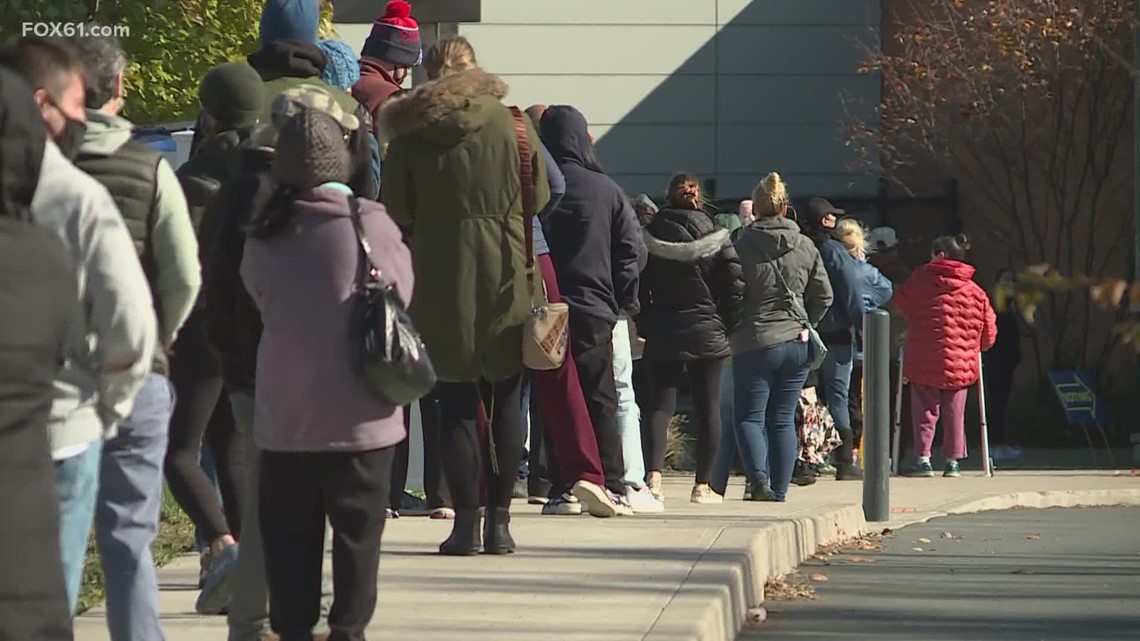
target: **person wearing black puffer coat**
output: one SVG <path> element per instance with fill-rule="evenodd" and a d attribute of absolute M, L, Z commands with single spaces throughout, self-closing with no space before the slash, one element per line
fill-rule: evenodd
<path fill-rule="evenodd" d="M 642 434 L 651 490 L 659 488 L 669 423 L 676 409 L 677 393 L 683 374 L 688 371 L 697 429 L 696 480 L 690 501 L 703 504 L 721 503 L 722 497 L 708 487 L 720 429 L 719 394 L 722 368 L 730 352 L 728 337 L 740 322 L 745 285 L 739 260 L 728 230 L 718 227 L 710 216 L 702 210 L 699 184 L 695 176 L 680 174 L 671 179 L 667 207 L 659 211 L 643 233 L 650 258 L 641 276 L 641 312 L 636 325 L 647 341 L 643 358 L 650 366 L 649 419 Z"/>

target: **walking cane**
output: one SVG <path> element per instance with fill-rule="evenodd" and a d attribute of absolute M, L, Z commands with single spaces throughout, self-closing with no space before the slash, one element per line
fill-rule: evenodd
<path fill-rule="evenodd" d="M 891 474 L 896 476 L 899 474 L 900 466 L 900 458 L 903 394 L 903 348 L 900 347 L 898 362 L 898 382 L 896 390 L 896 401 L 892 440 Z"/>
<path fill-rule="evenodd" d="M 984 382 L 984 364 L 981 353 L 979 353 L 979 372 L 978 387 L 979 409 L 981 416 L 981 439 L 983 462 L 983 468 L 987 477 L 994 477 L 993 461 L 990 457 L 990 450 L 988 440 L 988 424 L 986 408 L 986 396 Z"/>

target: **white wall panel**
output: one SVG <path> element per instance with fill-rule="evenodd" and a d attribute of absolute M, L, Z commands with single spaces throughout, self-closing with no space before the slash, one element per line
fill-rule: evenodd
<path fill-rule="evenodd" d="M 720 24 L 796 25 L 809 24 L 824 25 L 847 24 L 878 24 L 881 14 L 880 0 L 719 0 L 717 4 Z"/>
<path fill-rule="evenodd" d="M 878 183 L 851 171 L 853 152 L 843 144 L 842 123 L 854 116 L 870 120 L 880 99 L 879 78 L 856 73 L 862 53 L 881 21 L 880 0 L 482 0 L 482 23 L 459 25 L 459 33 L 473 41 L 482 67 L 503 77 L 512 86 L 508 104 L 574 104 L 590 121 L 603 164 L 629 190 L 659 194 L 672 173 L 685 170 L 718 180 L 718 194 L 727 197 L 744 197 L 762 174 L 775 168 L 787 177 L 795 193 L 874 195 Z M 367 36 L 370 25 L 340 25 L 341 37 L 358 50 Z"/>
<path fill-rule="evenodd" d="M 658 173 L 671 175 L 676 172 L 687 171 L 699 174 L 704 177 L 712 175 L 715 170 L 716 127 L 712 124 L 683 126 L 657 125 L 630 125 L 623 124 L 616 126 L 590 127 L 590 133 L 595 137 L 600 160 L 608 171 L 617 174 Z"/>
<path fill-rule="evenodd" d="M 459 32 L 470 40 L 475 47 L 481 65 L 502 74 L 582 75 L 587 74 L 651 74 L 656 75 L 689 74 L 710 74 L 715 72 L 713 44 L 717 29 L 713 26 L 636 26 L 514 25 L 479 24 L 460 26 Z"/>
<path fill-rule="evenodd" d="M 717 107 L 720 124 L 775 123 L 833 123 L 845 120 L 850 115 L 873 118 L 875 106 L 879 103 L 880 81 L 876 76 L 835 76 L 735 75 L 721 74 L 717 86 L 718 94 Z"/>
<path fill-rule="evenodd" d="M 511 88 L 507 102 L 524 106 L 535 104 L 570 104 L 582 111 L 592 125 L 635 124 L 713 124 L 716 114 L 716 105 L 713 99 L 715 83 L 713 75 L 695 76 L 600 76 L 578 75 L 551 76 L 547 75 L 501 75 Z"/>
<path fill-rule="evenodd" d="M 482 24 L 597 24 L 658 25 L 703 25 L 712 26 L 716 24 L 717 0 L 494 0 L 481 0 Z"/>

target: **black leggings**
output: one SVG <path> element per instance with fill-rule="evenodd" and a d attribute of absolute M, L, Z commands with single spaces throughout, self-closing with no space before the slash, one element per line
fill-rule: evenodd
<path fill-rule="evenodd" d="M 418 401 L 420 413 L 423 450 L 423 481 L 428 509 L 451 508 L 451 500 L 441 463 L 440 446 L 440 425 L 438 393 L 434 388 L 429 394 Z M 394 448 L 389 503 L 393 510 L 398 510 L 405 493 L 406 484 L 410 462 L 410 452 L 412 405 L 404 406 L 404 426 L 408 437 Z"/>
<path fill-rule="evenodd" d="M 480 502 L 480 480 L 486 480 L 487 507 L 509 508 L 525 438 L 525 426 L 520 409 L 521 399 L 521 374 L 502 381 L 473 383 L 439 383 L 435 391 L 439 401 L 441 446 L 446 480 L 456 509 L 478 508 Z M 480 434 L 479 425 L 480 401 L 490 417 L 490 434 Z M 493 439 L 497 470 L 493 469 L 489 444 Z"/>
<path fill-rule="evenodd" d="M 228 398 L 223 388 L 220 358 L 208 342 L 203 315 L 196 311 L 184 326 L 174 348 L 170 376 L 176 392 L 176 405 L 170 422 L 168 447 L 165 459 L 165 476 L 173 496 L 194 524 L 211 543 L 225 534 L 239 535 L 244 496 L 244 457 L 242 441 L 237 433 Z M 214 461 L 222 503 L 218 501 L 217 492 L 200 466 L 200 452 L 204 438 Z"/>
<path fill-rule="evenodd" d="M 643 448 L 648 471 L 662 471 L 665 461 L 668 427 L 676 409 L 677 393 L 687 368 L 694 410 L 694 419 L 697 430 L 696 455 L 696 483 L 701 484 L 709 482 L 718 444 L 720 427 L 719 402 L 721 374 L 725 358 L 695 360 L 683 362 L 677 361 L 645 364 L 649 394 L 647 405 L 649 421 L 643 422 Z"/>

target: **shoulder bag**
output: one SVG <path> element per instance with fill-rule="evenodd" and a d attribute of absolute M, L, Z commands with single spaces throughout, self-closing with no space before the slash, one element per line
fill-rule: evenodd
<path fill-rule="evenodd" d="M 775 260 L 765 256 L 775 272 L 778 281 L 790 301 L 792 312 L 802 324 L 808 335 L 810 370 L 817 370 L 822 364 L 828 352 L 827 348 L 817 331 L 812 325 L 809 318 L 801 296 L 793 291 L 788 284 Z"/>
<path fill-rule="evenodd" d="M 520 162 L 519 171 L 524 221 L 526 252 L 526 274 L 528 291 L 531 301 L 531 311 L 524 326 L 522 352 L 524 366 L 531 370 L 541 371 L 558 369 L 564 362 L 568 346 L 568 328 L 569 306 L 564 302 L 551 303 L 541 274 L 536 276 L 534 251 L 533 224 L 535 202 L 533 168 L 531 161 L 531 151 L 523 114 L 517 107 L 509 107 L 514 118 Z"/>
<path fill-rule="evenodd" d="M 425 396 L 437 382 L 434 368 L 422 339 L 391 284 L 384 279 L 383 275 L 372 259 L 372 249 L 363 228 L 358 199 L 349 197 L 351 217 L 359 249 L 359 272 L 350 320 L 350 332 L 352 365 L 359 379 L 379 399 L 393 406 L 404 406 Z"/>

